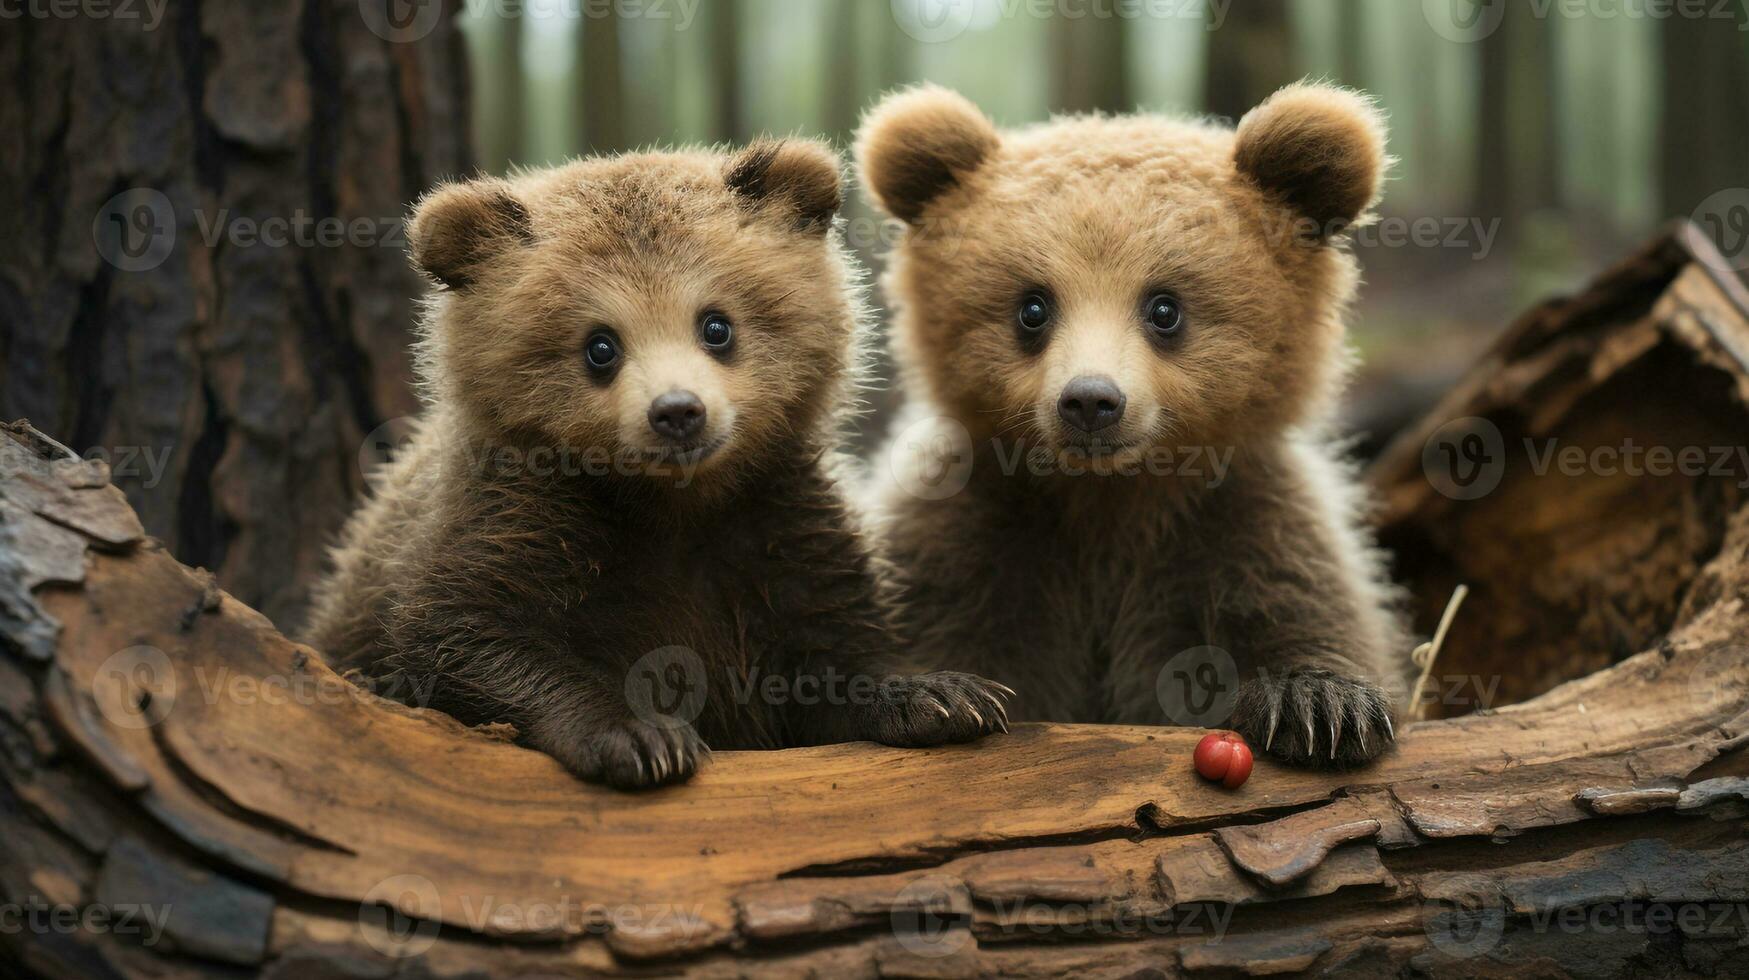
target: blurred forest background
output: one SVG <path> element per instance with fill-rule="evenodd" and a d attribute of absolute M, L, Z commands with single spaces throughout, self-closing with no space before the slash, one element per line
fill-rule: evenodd
<path fill-rule="evenodd" d="M 332 537 L 419 407 L 408 353 L 423 283 L 409 268 L 399 230 L 409 205 L 441 179 L 635 147 L 749 139 L 763 133 L 826 134 L 846 148 L 861 112 L 887 90 L 924 79 L 959 89 L 1005 125 L 1027 124 L 1057 112 L 1142 110 L 1236 118 L 1280 85 L 1310 75 L 1372 91 L 1389 113 L 1396 165 L 1378 225 L 1354 242 L 1368 280 L 1353 322 L 1364 364 L 1347 411 L 1367 453 L 1426 407 L 1515 314 L 1546 294 L 1574 289 L 1675 217 L 1701 217 L 1741 268 L 1749 257 L 1749 0 L 272 0 L 116 5 L 100 0 L 18 6 L 0 29 L 0 72 L 16 83 L 0 114 L 10 138 L 0 149 L 0 417 L 29 419 L 82 454 L 105 458 L 151 534 L 282 625 L 295 625 Z M 852 193 L 850 240 L 877 272 L 890 234 Z M 897 392 L 878 389 L 860 433 L 866 446 L 883 435 Z"/>
<path fill-rule="evenodd" d="M 1371 91 L 1390 115 L 1394 167 L 1376 234 L 1356 242 L 1368 279 L 1353 326 L 1364 364 L 1350 412 L 1371 447 L 1448 383 L 1492 333 L 1533 300 L 1575 286 L 1672 217 L 1689 215 L 1709 194 L 1749 183 L 1749 21 L 1741 0 L 1099 0 L 732 0 L 528 1 L 521 3 L 470 2 L 461 22 L 474 75 L 474 130 L 478 161 L 487 171 L 557 162 L 576 154 L 689 142 L 742 141 L 762 133 L 824 134 L 847 150 L 860 113 L 886 90 L 924 79 L 958 89 L 1005 126 L 1081 111 L 1207 114 L 1234 119 L 1280 85 L 1309 75 Z M 853 239 L 866 264 L 878 271 L 882 242 L 864 234 Z M 855 193 L 848 213 L 864 228 L 874 219 Z M 864 436 L 879 438 L 879 410 Z"/>

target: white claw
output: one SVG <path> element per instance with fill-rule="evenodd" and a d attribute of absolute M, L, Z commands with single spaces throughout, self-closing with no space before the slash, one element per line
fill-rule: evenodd
<path fill-rule="evenodd" d="M 1343 726 L 1343 704 L 1340 698 L 1327 691 L 1325 701 L 1325 709 L 1329 720 L 1330 736 L 1330 750 L 1329 757 L 1332 761 L 1336 758 L 1338 745 Z"/>

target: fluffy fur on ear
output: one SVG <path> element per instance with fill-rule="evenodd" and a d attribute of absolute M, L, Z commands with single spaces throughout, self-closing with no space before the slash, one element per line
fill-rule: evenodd
<path fill-rule="evenodd" d="M 839 157 L 826 144 L 815 140 L 785 139 L 757 141 L 735 155 L 724 166 L 724 181 L 727 187 L 750 202 L 761 204 L 778 204 L 789 209 L 802 229 L 824 231 L 842 203 L 842 180 Z"/>
<path fill-rule="evenodd" d="M 907 223 L 916 223 L 930 203 L 979 166 L 1000 146 L 1000 137 L 994 125 L 965 97 L 935 85 L 923 85 L 891 94 L 865 116 L 857 137 L 856 153 L 863 180 L 881 209 Z"/>
<path fill-rule="evenodd" d="M 512 194 L 505 183 L 492 177 L 473 181 L 441 185 L 424 196 L 416 207 L 407 233 L 412 260 L 419 269 L 449 288 L 465 289 L 476 280 L 484 264 L 508 249 L 533 242 L 532 224 L 527 207 Z"/>
<path fill-rule="evenodd" d="M 1327 238 L 1358 220 L 1376 202 L 1388 158 L 1385 151 L 1385 123 L 1373 102 L 1361 93 L 1325 84 L 1299 83 L 1281 89 L 1245 115 L 1238 126 L 1235 159 L 1237 169 L 1302 216 L 1317 222 L 1320 237 Z"/>

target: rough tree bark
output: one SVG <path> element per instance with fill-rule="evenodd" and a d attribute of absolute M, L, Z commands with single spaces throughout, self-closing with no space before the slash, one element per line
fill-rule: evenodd
<path fill-rule="evenodd" d="M 0 106 L 0 184 L 7 188 L 0 229 L 0 418 L 28 417 L 81 452 L 105 455 L 148 530 L 188 563 L 212 568 L 229 592 L 289 624 L 326 543 L 362 486 L 357 457 L 368 433 L 416 408 L 406 383 L 411 297 L 418 295 L 395 230 L 406 203 L 435 179 L 468 166 L 464 64 L 449 8 L 356 0 L 183 1 L 169 4 L 115 4 L 109 17 L 14 16 L 0 32 L 0 69 L 13 91 Z"/>
<path fill-rule="evenodd" d="M 1519 322 L 1423 428 L 1385 455 L 1374 475 L 1389 495 L 1386 533 L 1402 547 L 1419 599 L 1431 609 L 1460 578 L 1476 589 L 1437 676 L 1462 677 L 1498 642 L 1539 681 L 1564 678 L 1620 644 L 1584 617 L 1615 607 L 1638 654 L 1519 705 L 1406 727 L 1395 750 L 1357 773 L 1300 772 L 1262 761 L 1245 787 L 1220 791 L 1189 771 L 1197 729 L 1034 725 L 978 745 L 905 752 L 865 744 L 717 756 L 691 784 L 634 796 L 589 786 L 503 736 L 357 692 L 255 612 L 151 541 L 103 473 L 20 426 L 0 433 L 0 893 L 38 906 L 135 911 L 134 928 L 0 930 L 0 953 L 23 972 L 52 976 L 261 974 L 282 977 L 589 975 L 1102 976 L 1231 975 L 1316 970 L 1333 975 L 1742 975 L 1749 903 L 1749 503 L 1699 479 L 1629 484 L 1507 466 L 1493 492 L 1461 502 L 1424 487 L 1451 478 L 1422 461 L 1450 416 L 1571 439 L 1675 441 L 1749 432 L 1749 308 L 1739 286 L 1689 256 L 1717 257 L 1682 230 L 1614 271 L 1580 297 L 1543 306 Z M 1647 902 L 1699 911 L 1654 934 L 1620 926 L 1623 908 Z M 1662 388 L 1692 397 L 1685 418 L 1654 394 Z"/>

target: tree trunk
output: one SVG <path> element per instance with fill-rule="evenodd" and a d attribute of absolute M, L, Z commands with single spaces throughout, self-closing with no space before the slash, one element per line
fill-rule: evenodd
<path fill-rule="evenodd" d="M 863 103 L 867 97 L 861 89 L 863 50 L 879 56 L 878 39 L 862 37 L 856 29 L 859 8 L 845 2 L 831 2 L 824 19 L 824 35 L 822 44 L 825 54 L 824 136 L 839 146 L 848 146 L 852 141 Z"/>
<path fill-rule="evenodd" d="M 1483 220 L 1499 219 L 1502 241 L 1511 242 L 1521 234 L 1527 216 L 1559 204 L 1558 143 L 1551 17 L 1539 15 L 1528 3 L 1501 3 L 1502 15 L 1498 25 L 1479 42 L 1481 92 L 1477 103 L 1475 189 L 1475 214 Z"/>
<path fill-rule="evenodd" d="M 490 173 L 505 174 L 511 165 L 524 159 L 526 148 L 526 123 L 524 108 L 527 101 L 522 53 L 525 21 L 522 17 L 483 17 L 474 27 L 477 37 L 472 39 L 480 53 L 475 62 L 484 69 L 474 88 L 474 129 L 480 167 Z"/>
<path fill-rule="evenodd" d="M 1597 492 L 1590 479 L 1507 469 L 1493 493 L 1454 503 L 1412 436 L 1379 464 L 1391 540 L 1406 543 L 1420 602 L 1435 603 L 1458 578 L 1478 589 L 1459 619 L 1488 636 L 1521 636 L 1534 673 L 1571 610 L 1507 588 L 1570 582 L 1589 534 L 1648 542 L 1673 521 L 1704 549 L 1610 581 L 1613 603 L 1662 611 L 1635 656 L 1521 705 L 1405 727 L 1395 749 L 1357 773 L 1291 770 L 1262 759 L 1244 787 L 1223 791 L 1190 771 L 1200 729 L 1027 725 L 979 744 L 910 752 L 865 744 L 718 754 L 690 784 L 634 795 L 577 783 L 546 756 L 509 744 L 502 726 L 476 729 L 354 689 L 259 615 L 150 543 L 100 468 L 64 460 L 61 449 L 24 427 L 4 427 L 0 437 L 0 892 L 22 905 L 114 916 L 110 928 L 0 928 L 0 966 L 40 976 L 485 976 L 643 974 L 714 976 L 1132 976 L 1270 974 L 1587 977 L 1725 975 L 1741 967 L 1749 886 L 1749 505 L 1737 497 L 1700 507 L 1677 491 Z M 1582 297 L 1533 310 L 1425 425 L 1433 433 L 1449 415 L 1552 426 L 1575 415 L 1596 438 L 1690 439 L 1694 425 L 1749 431 L 1749 295 L 1706 266 L 1720 259 L 1685 229 L 1608 275 Z M 1645 371 L 1672 391 L 1706 393 L 1684 420 L 1612 386 L 1646 381 Z M 1457 634 L 1433 672 L 1440 698 L 1466 668 Z M 1650 904 L 1664 909 L 1671 927 L 1649 932 L 1619 925 Z M 1596 558 L 1629 569 L 1638 554 L 1614 547 Z M 1470 563 L 1469 552 L 1510 553 L 1513 565 Z M 1537 537 L 1548 526 L 1571 527 L 1570 543 Z"/>
<path fill-rule="evenodd" d="M 682 32 L 665 22 L 623 24 L 620 42 L 624 126 L 623 135 L 625 146 L 642 148 L 674 145 L 686 142 L 679 110 L 682 85 L 679 64 Z"/>
<path fill-rule="evenodd" d="M 1336 81 L 1343 85 L 1356 88 L 1365 88 L 1368 42 L 1371 35 L 1367 28 L 1366 13 L 1359 2 L 1330 4 L 1328 15 L 1334 18 L 1337 48 L 1336 53 Z"/>
<path fill-rule="evenodd" d="M 612 154 L 626 148 L 623 108 L 619 28 L 619 21 L 613 4 L 604 4 L 598 9 L 586 8 L 581 20 L 582 71 L 578 75 L 581 87 L 577 104 L 581 116 L 578 128 L 587 154 Z"/>
<path fill-rule="evenodd" d="M 1048 23 L 1053 54 L 1050 109 L 1055 112 L 1125 112 L 1133 109 L 1127 78 L 1126 19 L 1118 16 L 1096 16 L 1091 7 L 1079 16 L 1071 17 L 1060 13 Z"/>
<path fill-rule="evenodd" d="M 733 143 L 745 142 L 750 136 L 742 102 L 741 85 L 741 12 L 739 0 L 717 0 L 701 11 L 710 32 L 710 50 L 712 90 L 709 94 L 713 108 L 712 119 L 716 129 L 714 139 Z"/>
<path fill-rule="evenodd" d="M 1284 0 L 1254 0 L 1230 5 L 1221 29 L 1208 32 L 1208 41 L 1205 104 L 1211 114 L 1236 120 L 1279 88 L 1295 79 L 1292 39 Z"/>
<path fill-rule="evenodd" d="M 1686 217 L 1713 193 L 1749 185 L 1743 162 L 1749 161 L 1749 121 L 1742 109 L 1745 94 L 1749 94 L 1749 45 L 1743 32 L 1748 16 L 1741 4 L 1708 6 L 1709 16 L 1670 16 L 1661 19 L 1662 85 L 1659 126 L 1660 201 L 1665 217 Z M 1742 219 L 1732 222 L 1736 248 L 1742 247 Z M 1739 212 L 1748 201 L 1741 193 L 1733 201 Z"/>
<path fill-rule="evenodd" d="M 452 20 L 430 5 L 405 23 L 351 0 L 209 1 L 165 5 L 161 25 L 148 21 L 150 4 L 130 4 L 134 19 L 18 18 L 0 32 L 0 69 L 15 87 L 0 112 L 8 136 L 0 160 L 8 199 L 0 214 L 0 415 L 28 417 L 89 455 L 103 455 L 149 531 L 186 563 L 212 568 L 227 591 L 289 625 L 328 540 L 361 490 L 360 447 L 385 421 L 416 411 L 407 383 L 411 300 L 418 290 L 402 250 L 398 224 L 406 204 L 437 177 L 467 169 L 465 74 Z"/>

